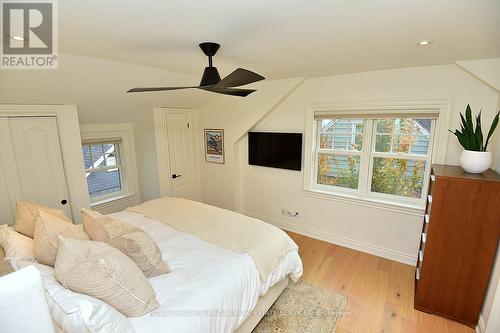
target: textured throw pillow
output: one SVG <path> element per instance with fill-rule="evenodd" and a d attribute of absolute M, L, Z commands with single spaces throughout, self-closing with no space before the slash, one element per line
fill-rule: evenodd
<path fill-rule="evenodd" d="M 34 236 L 34 230 L 39 211 L 42 210 L 63 219 L 69 221 L 64 214 L 65 213 L 61 210 L 47 207 L 39 204 L 26 202 L 25 201 L 17 200 L 16 203 L 16 213 L 14 229 L 18 232 L 31 238 L 35 237 Z"/>
<path fill-rule="evenodd" d="M 63 286 L 76 292 L 89 295 L 105 302 L 128 317 L 143 315 L 158 308 L 159 304 L 155 297 L 155 293 L 148 280 L 134 262 L 120 251 L 105 243 L 96 241 L 89 241 L 67 238 L 58 236 L 59 245 L 55 267 L 55 274 L 57 279 Z"/>
<path fill-rule="evenodd" d="M 57 332 L 76 333 L 134 333 L 134 328 L 128 319 L 122 314 L 107 304 L 96 298 L 78 293 L 76 293 L 64 287 L 55 279 L 55 268 L 40 264 L 35 263 L 35 267 L 40 271 L 47 298 L 47 302 L 53 319 L 58 328 L 62 328 Z M 34 263 L 18 261 L 13 263 L 17 270 Z"/>
<path fill-rule="evenodd" d="M 34 257 L 34 241 L 30 238 L 23 235 L 15 231 L 10 227 L 6 225 L 0 225 L 0 246 L 5 254 L 5 259 L 12 260 L 21 260 L 32 261 Z"/>
<path fill-rule="evenodd" d="M 121 221 L 115 220 L 92 210 L 85 209 L 81 209 L 84 229 L 92 240 L 105 242 L 118 249 L 131 258 L 147 277 L 152 277 L 161 274 L 170 272 L 168 265 L 162 260 L 161 253 L 157 245 L 151 237 L 145 232 L 139 228 L 135 228 Z"/>
<path fill-rule="evenodd" d="M 57 236 L 60 235 L 73 238 L 87 240 L 89 239 L 87 235 L 83 230 L 82 225 L 74 225 L 69 221 L 41 210 L 35 226 L 34 239 L 34 254 L 35 258 L 39 263 L 51 266 L 54 266 L 54 264 L 57 252 Z"/>

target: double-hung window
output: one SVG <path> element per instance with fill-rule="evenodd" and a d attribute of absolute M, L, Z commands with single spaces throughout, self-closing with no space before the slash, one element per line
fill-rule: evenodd
<path fill-rule="evenodd" d="M 120 149 L 122 143 L 118 141 L 110 141 L 108 142 L 97 142 L 83 143 L 82 148 L 89 194 L 92 203 L 124 195 L 125 186 L 124 182 L 122 161 Z"/>
<path fill-rule="evenodd" d="M 354 113 L 319 112 L 314 114 L 313 146 L 311 160 L 309 190 L 317 192 L 383 203 L 415 207 L 421 207 L 424 201 L 430 171 L 434 134 L 438 113 L 426 112 L 391 112 L 387 113 L 377 112 L 365 112 Z"/>
<path fill-rule="evenodd" d="M 125 207 L 136 205 L 139 201 L 138 188 L 133 130 L 132 124 L 126 123 L 118 123 L 116 124 L 84 124 L 80 126 L 82 141 L 82 150 L 86 177 L 91 206 L 94 209 L 101 209 L 104 213 L 121 210 Z"/>

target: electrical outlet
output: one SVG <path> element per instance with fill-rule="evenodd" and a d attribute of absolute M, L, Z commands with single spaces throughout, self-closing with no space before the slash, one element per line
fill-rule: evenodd
<path fill-rule="evenodd" d="M 281 214 L 284 216 L 288 215 L 287 210 L 284 208 L 281 209 Z"/>

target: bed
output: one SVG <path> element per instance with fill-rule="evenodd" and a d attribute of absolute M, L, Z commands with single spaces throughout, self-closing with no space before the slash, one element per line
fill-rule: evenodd
<path fill-rule="evenodd" d="M 255 262 L 249 254 L 232 251 L 200 239 L 189 233 L 184 232 L 135 211 L 125 211 L 108 215 L 112 218 L 123 221 L 148 233 L 154 239 L 161 251 L 163 259 L 167 262 L 172 271 L 149 279 L 160 305 L 159 309 L 140 317 L 125 318 L 119 319 L 128 321 L 137 333 L 174 332 L 178 333 L 189 332 L 251 332 L 291 280 L 296 281 L 301 277 L 303 270 L 301 260 L 296 249 L 280 258 L 279 262 L 263 280 Z M 53 311 L 61 311 L 61 306 L 54 304 L 65 300 L 64 293 L 76 294 L 62 287 L 54 278 L 54 268 L 37 264 L 42 274 L 55 324 L 64 328 L 63 317 Z M 100 331 L 106 332 L 110 331 L 105 329 Z"/>
<path fill-rule="evenodd" d="M 232 332 L 241 327 L 237 332 L 250 332 L 286 286 L 289 278 L 296 282 L 302 274 L 302 263 L 296 251 L 288 253 L 265 281 L 261 281 L 256 266 L 249 255 L 233 252 L 201 240 L 189 234 L 177 230 L 169 226 L 134 212 L 120 212 L 109 216 L 127 222 L 148 232 L 157 243 L 162 252 L 162 256 L 168 263 L 173 272 L 151 278 L 150 281 L 162 306 L 149 315 L 129 319 L 137 332 L 165 332 L 166 326 L 174 332 Z"/>

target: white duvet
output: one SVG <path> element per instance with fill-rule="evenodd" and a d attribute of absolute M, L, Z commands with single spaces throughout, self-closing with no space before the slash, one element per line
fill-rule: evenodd
<path fill-rule="evenodd" d="M 181 232 L 169 226 L 148 218 L 141 214 L 130 212 L 120 212 L 109 216 L 129 223 L 144 230 L 152 236 L 161 250 L 163 259 L 168 262 L 172 272 L 154 277 L 150 279 L 161 307 L 151 313 L 141 317 L 128 318 L 137 333 L 172 332 L 180 333 L 185 332 L 232 332 L 248 317 L 255 306 L 260 295 L 264 295 L 270 287 L 289 275 L 293 281 L 297 281 L 302 274 L 302 263 L 297 252 L 293 251 L 287 254 L 264 282 L 260 280 L 256 266 L 249 255 L 230 251 L 203 241 L 189 234 Z"/>
<path fill-rule="evenodd" d="M 233 332 L 251 314 L 260 296 L 265 294 L 270 287 L 288 276 L 296 282 L 302 274 L 302 262 L 296 251 L 289 252 L 272 272 L 265 281 L 261 281 L 255 264 L 249 255 L 233 252 L 203 241 L 189 234 L 181 232 L 169 226 L 145 217 L 141 213 L 121 212 L 109 215 L 142 229 L 152 236 L 161 250 L 163 259 L 167 261 L 172 271 L 149 279 L 160 305 L 159 309 L 141 317 L 127 318 L 105 303 L 92 297 L 75 293 L 63 287 L 55 278 L 54 268 L 39 264 L 36 264 L 41 273 L 51 313 L 56 325 L 68 333 L 135 333 L 175 332 L 212 333 Z M 19 261 L 13 265 L 18 269 L 34 263 Z"/>

